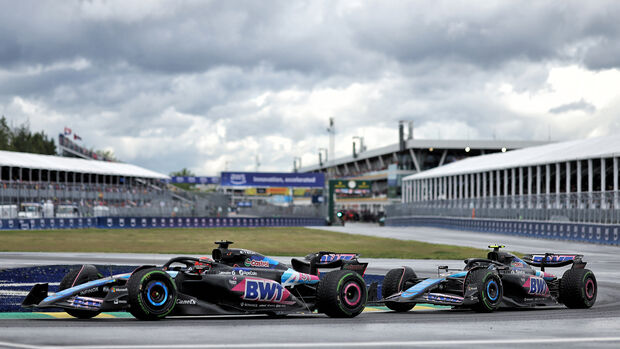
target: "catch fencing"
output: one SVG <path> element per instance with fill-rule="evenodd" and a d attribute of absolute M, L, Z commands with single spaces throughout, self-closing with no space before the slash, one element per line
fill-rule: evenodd
<path fill-rule="evenodd" d="M 386 226 L 423 226 L 490 233 L 495 233 L 527 237 L 575 241 L 611 245 L 620 245 L 620 225 L 609 225 L 581 223 L 569 223 L 503 220 L 438 217 L 428 217 L 419 216 L 415 217 L 386 218 Z"/>
<path fill-rule="evenodd" d="M 386 216 L 391 217 L 426 216 L 481 218 L 511 220 L 569 222 L 611 224 L 620 224 L 620 192 L 616 191 L 608 192 L 576 193 L 571 193 L 486 197 L 461 199 L 421 201 L 394 205 L 386 207 Z"/>
<path fill-rule="evenodd" d="M 507 234 L 522 236 L 618 245 L 618 235 L 620 231 L 620 191 L 606 192 L 506 196 L 445 200 L 422 201 L 386 206 L 386 226 L 429 226 L 445 228 Z"/>

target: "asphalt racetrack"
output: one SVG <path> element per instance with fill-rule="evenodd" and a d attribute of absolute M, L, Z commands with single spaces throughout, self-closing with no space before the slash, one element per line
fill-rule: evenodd
<path fill-rule="evenodd" d="M 305 315 L 270 318 L 266 316 L 171 318 L 155 322 L 142 322 L 129 317 L 106 317 L 84 320 L 70 318 L 0 319 L 0 347 L 7 348 L 212 348 L 262 348 L 447 347 L 453 348 L 490 347 L 570 347 L 574 348 L 593 347 L 620 348 L 620 248 L 616 247 L 514 237 L 429 228 L 396 228 L 365 225 L 349 225 L 344 227 L 331 227 L 326 229 L 365 234 L 467 246 L 484 247 L 490 243 L 504 243 L 508 250 L 523 252 L 542 252 L 583 253 L 590 269 L 596 274 L 599 286 L 597 301 L 593 308 L 586 310 L 573 310 L 562 307 L 526 310 L 501 310 L 491 314 L 478 314 L 468 310 L 436 309 L 417 307 L 408 313 L 396 313 L 374 308 L 353 319 L 333 319 L 320 315 Z M 0 253 L 1 267 L 52 264 L 110 263 L 119 264 L 161 263 L 170 256 L 163 255 Z M 370 259 L 370 273 L 385 273 L 389 268 L 404 265 L 412 266 L 421 276 L 431 276 L 436 272 L 436 265 L 447 264 L 454 268 L 463 266 L 463 261 L 378 260 Z M 547 270 L 561 275 L 562 270 Z"/>

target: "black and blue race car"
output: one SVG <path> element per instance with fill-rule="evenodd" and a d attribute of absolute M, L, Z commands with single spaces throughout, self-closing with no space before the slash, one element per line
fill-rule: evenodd
<path fill-rule="evenodd" d="M 505 246 L 491 245 L 492 250 L 488 253 L 487 258 L 471 258 L 464 261 L 466 265 L 463 270 L 452 270 L 445 266 L 438 267 L 438 277 L 430 278 L 418 278 L 411 267 L 403 267 L 390 270 L 385 277 L 382 286 L 383 303 L 390 309 L 400 312 L 408 311 L 414 307 L 416 303 L 422 303 L 460 307 L 468 307 L 479 312 L 491 312 L 501 307 L 525 307 L 546 306 L 562 304 L 570 308 L 590 308 L 595 304 L 597 293 L 597 282 L 593 272 L 585 268 L 586 262 L 582 261 L 583 255 L 547 253 L 543 254 L 529 254 L 520 258 L 510 253 L 499 250 Z M 572 266 L 564 272 L 561 278 L 546 272 L 546 268 L 568 266 Z"/>
<path fill-rule="evenodd" d="M 359 263 L 357 254 L 347 253 L 319 252 L 311 254 L 302 259 L 293 258 L 289 266 L 250 250 L 230 248 L 231 241 L 220 241 L 210 257 L 174 257 L 160 267 L 145 265 L 138 267 L 131 273 L 103 277 L 93 265 L 86 265 L 71 271 L 61 280 L 58 292 L 49 295 L 48 284 L 36 284 L 23 301 L 22 306 L 33 308 L 61 308 L 76 318 L 90 318 L 104 311 L 128 311 L 136 318 L 144 320 L 157 320 L 169 316 L 231 314 L 257 314 L 280 315 L 294 313 L 307 313 L 317 311 L 332 317 L 354 317 L 361 313 L 366 306 L 367 290 L 363 276 L 368 263 Z M 326 272 L 320 279 L 318 269 L 338 269 Z"/>

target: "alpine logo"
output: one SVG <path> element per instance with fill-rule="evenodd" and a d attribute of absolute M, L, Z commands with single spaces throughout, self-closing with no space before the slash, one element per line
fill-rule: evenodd
<path fill-rule="evenodd" d="M 266 280 L 258 280 L 246 279 L 245 286 L 245 290 L 243 298 L 247 300 L 261 301 L 277 303 L 282 301 L 283 297 L 283 288 L 280 284 Z"/>
<path fill-rule="evenodd" d="M 246 259 L 244 264 L 246 265 L 244 266 L 251 267 L 268 268 L 271 266 L 270 265 L 268 261 L 260 260 Z"/>

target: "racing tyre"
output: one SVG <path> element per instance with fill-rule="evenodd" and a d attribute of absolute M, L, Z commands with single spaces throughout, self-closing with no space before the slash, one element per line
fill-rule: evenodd
<path fill-rule="evenodd" d="M 91 265 L 84 265 L 79 269 L 75 269 L 66 274 L 60 283 L 58 290 L 60 291 L 98 279 L 103 277 L 103 275 L 99 273 L 95 266 Z M 68 314 L 79 319 L 88 319 L 98 315 L 100 311 L 71 309 L 64 309 Z"/>
<path fill-rule="evenodd" d="M 317 305 L 318 311 L 332 317 L 346 318 L 347 317 L 354 317 L 360 314 L 365 307 L 367 299 L 367 291 L 364 279 L 356 272 L 348 270 L 336 270 L 328 273 L 323 277 L 319 283 L 317 291 Z"/>
<path fill-rule="evenodd" d="M 470 307 L 477 312 L 492 312 L 500 306 L 503 296 L 503 286 L 501 280 L 497 274 L 490 270 L 486 269 L 480 269 L 470 272 L 465 283 L 465 288 L 472 286 L 476 286 L 478 293 L 478 302 Z"/>
<path fill-rule="evenodd" d="M 586 269 L 567 269 L 564 273 L 560 282 L 560 289 L 559 291 L 560 301 L 569 308 L 588 308 L 592 307 L 596 300 L 597 292 L 597 283 L 593 271 Z"/>
<path fill-rule="evenodd" d="M 390 270 L 385 277 L 382 284 L 382 298 L 384 298 L 402 292 L 407 281 L 418 277 L 411 267 L 403 267 Z M 386 307 L 397 312 L 405 312 L 410 310 L 416 305 L 414 303 L 385 302 Z"/>
<path fill-rule="evenodd" d="M 158 320 L 163 318 L 169 314 L 173 310 L 177 300 L 177 292 L 176 285 L 170 276 L 163 270 L 156 268 L 147 268 L 132 274 L 127 284 L 128 294 L 129 312 L 138 319 L 143 320 Z"/>

